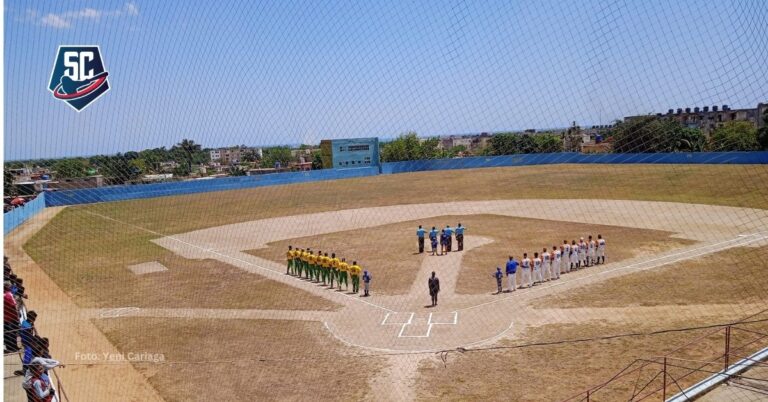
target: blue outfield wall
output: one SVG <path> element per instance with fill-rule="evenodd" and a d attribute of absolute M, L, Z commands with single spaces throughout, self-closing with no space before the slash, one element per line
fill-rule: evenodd
<path fill-rule="evenodd" d="M 46 206 L 58 206 L 159 197 L 208 192 L 230 190 L 318 181 L 332 180 L 379 175 L 379 167 L 363 167 L 361 168 L 316 170 L 304 172 L 277 173 L 253 176 L 233 177 L 140 185 L 131 185 L 48 192 L 46 199 Z"/>
<path fill-rule="evenodd" d="M 768 152 L 699 152 L 696 153 L 601 154 L 561 153 L 526 154 L 429 160 L 383 163 L 381 167 L 381 174 L 392 174 L 423 171 L 464 169 L 551 164 L 565 164 L 569 163 L 578 164 L 768 164 Z"/>
<path fill-rule="evenodd" d="M 23 207 L 18 207 L 8 212 L 3 214 L 4 234 L 6 235 L 14 229 L 40 212 L 46 207 L 46 193 L 41 193 L 33 200 L 27 203 Z"/>
<path fill-rule="evenodd" d="M 45 198 L 46 206 L 57 206 L 138 199 L 248 188 L 370 176 L 381 174 L 392 174 L 423 171 L 446 170 L 569 163 L 578 164 L 768 164 L 768 152 L 703 152 L 697 153 L 610 154 L 551 153 L 547 154 L 523 154 L 498 156 L 429 160 L 382 163 L 380 168 L 376 166 L 344 169 L 328 169 L 305 172 L 278 173 L 256 176 L 234 177 L 141 185 L 116 186 L 97 188 L 48 192 Z"/>

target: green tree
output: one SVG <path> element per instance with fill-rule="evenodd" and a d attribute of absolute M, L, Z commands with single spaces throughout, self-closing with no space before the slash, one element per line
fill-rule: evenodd
<path fill-rule="evenodd" d="M 311 166 L 313 170 L 318 170 L 323 169 L 323 161 L 322 154 L 320 151 L 316 151 L 312 153 L 312 164 Z"/>
<path fill-rule="evenodd" d="M 540 134 L 533 136 L 534 144 L 534 152 L 539 153 L 549 153 L 562 152 L 563 148 L 563 142 L 560 135 L 548 133 L 549 134 Z"/>
<path fill-rule="evenodd" d="M 125 157 L 125 155 L 118 154 L 114 156 L 107 157 L 103 163 L 99 168 L 100 173 L 110 180 L 110 182 L 114 184 L 120 184 L 137 179 L 141 175 L 141 170 L 133 164 L 133 160 Z"/>
<path fill-rule="evenodd" d="M 173 146 L 170 151 L 173 160 L 180 164 L 187 165 L 188 170 L 191 172 L 193 163 L 194 164 L 206 163 L 209 158 L 209 154 L 202 150 L 201 144 L 196 144 L 193 140 L 183 139 L 181 142 Z"/>
<path fill-rule="evenodd" d="M 88 162 L 81 158 L 68 158 L 59 160 L 53 165 L 53 169 L 56 173 L 56 178 L 76 178 L 85 177 L 87 173 Z"/>
<path fill-rule="evenodd" d="M 743 121 L 731 121 L 725 123 L 713 132 L 710 143 L 710 148 L 714 151 L 752 151 L 761 149 L 758 140 L 757 131 L 751 122 Z"/>
<path fill-rule="evenodd" d="M 423 140 L 419 139 L 417 134 L 413 132 L 408 132 L 389 142 L 382 144 L 381 153 L 381 157 L 382 161 L 387 162 L 406 161 L 410 160 L 433 159 L 440 156 L 440 152 L 438 146 L 440 142 L 439 138 L 435 137 L 429 138 Z"/>
<path fill-rule="evenodd" d="M 763 150 L 768 150 L 768 107 L 764 111 L 762 119 L 763 121 L 763 126 L 758 131 L 757 135 L 759 144 Z"/>
<path fill-rule="evenodd" d="M 687 128 L 677 121 L 658 118 L 654 116 L 645 117 L 616 123 L 613 129 L 613 144 L 614 152 L 621 153 L 645 153 L 668 152 L 686 152 L 702 150 L 705 142 L 703 135 L 698 129 Z"/>
<path fill-rule="evenodd" d="M 281 167 L 287 167 L 292 160 L 293 162 L 293 157 L 291 153 L 291 149 L 288 147 L 271 147 L 263 150 L 264 157 L 263 157 L 261 162 L 261 166 L 269 168 L 275 167 L 276 162 L 280 162 Z"/>
<path fill-rule="evenodd" d="M 16 188 L 13 184 L 14 176 L 7 165 L 4 170 L 4 196 L 8 197 L 13 196 L 17 196 L 18 192 Z"/>

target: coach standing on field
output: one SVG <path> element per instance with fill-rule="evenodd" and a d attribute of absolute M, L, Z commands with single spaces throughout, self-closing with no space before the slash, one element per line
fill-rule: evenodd
<path fill-rule="evenodd" d="M 425 231 L 422 227 L 422 225 L 419 225 L 417 231 L 418 247 L 419 253 L 423 253 L 424 251 L 424 239 Z"/>

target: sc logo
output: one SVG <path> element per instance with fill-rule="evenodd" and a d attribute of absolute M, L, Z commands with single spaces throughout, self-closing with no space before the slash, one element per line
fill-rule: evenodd
<path fill-rule="evenodd" d="M 60 46 L 54 63 L 48 88 L 56 99 L 62 100 L 79 112 L 93 102 L 110 89 L 107 72 L 98 46 Z"/>

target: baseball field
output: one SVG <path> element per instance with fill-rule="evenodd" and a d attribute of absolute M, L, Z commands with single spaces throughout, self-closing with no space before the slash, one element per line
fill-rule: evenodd
<path fill-rule="evenodd" d="M 752 316 L 765 318 L 768 280 L 768 168 L 763 165 L 552 165 L 401 174 L 49 209 L 5 238 L 6 251 L 15 269 L 41 297 L 34 307 L 45 312 L 37 326 L 51 337 L 52 353 L 67 365 L 59 372 L 71 400 L 329 400 L 563 400 L 609 378 L 636 359 L 664 355 L 702 335 L 706 346 L 723 342 L 706 334 L 707 328 Z M 512 255 L 516 257 L 599 233 L 607 240 L 607 263 L 572 272 L 532 288 L 497 294 L 493 272 Z M 372 274 L 370 298 L 286 275 L 285 254 L 288 246 L 333 252 L 357 263 Z M 466 227 L 464 251 L 438 256 L 417 253 L 416 228 L 460 224 Z M 426 279 L 435 271 L 441 282 L 438 307 L 431 308 Z M 600 400 L 627 399 L 624 386 L 604 390 Z M 702 378 L 691 375 L 679 380 L 682 388 Z M 704 360 L 704 351 L 686 353 L 690 360 Z M 768 324 L 755 323 L 756 330 L 765 330 Z M 113 355 L 138 358 L 109 359 Z"/>

